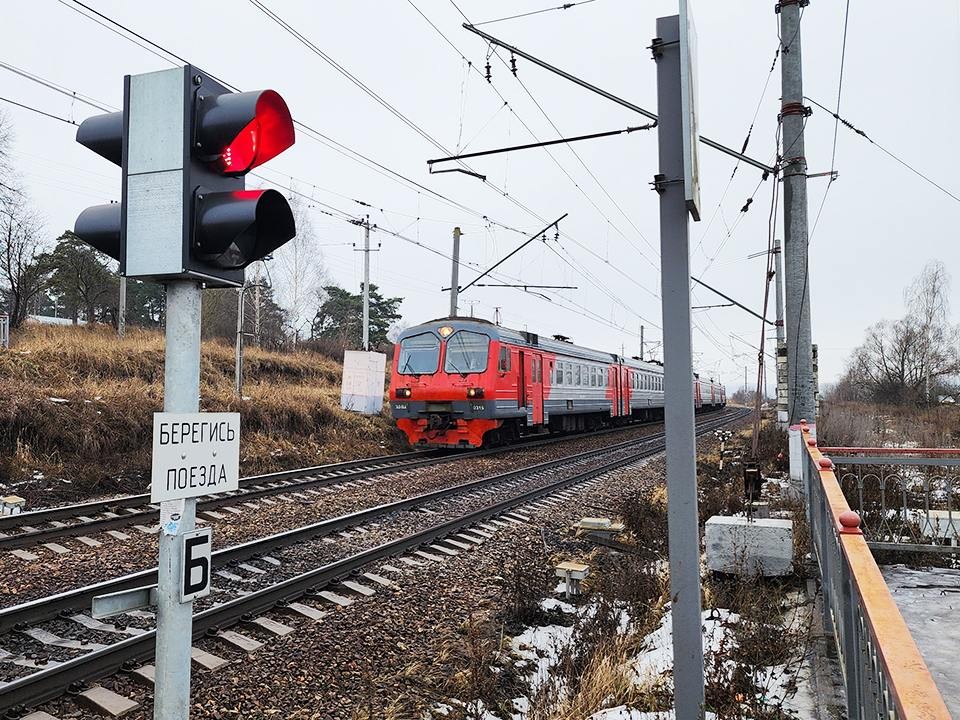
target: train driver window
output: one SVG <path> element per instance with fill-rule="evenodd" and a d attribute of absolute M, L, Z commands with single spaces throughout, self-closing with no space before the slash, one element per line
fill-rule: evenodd
<path fill-rule="evenodd" d="M 499 355 L 498 366 L 498 372 L 509 372 L 511 365 L 510 352 L 509 347 L 501 346 Z"/>

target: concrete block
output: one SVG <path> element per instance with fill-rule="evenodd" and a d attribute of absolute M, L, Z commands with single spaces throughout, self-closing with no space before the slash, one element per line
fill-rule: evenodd
<path fill-rule="evenodd" d="M 147 664 L 134 669 L 130 674 L 131 678 L 143 685 L 152 688 L 155 682 L 155 666 L 151 664 Z"/>
<path fill-rule="evenodd" d="M 16 549 L 11 551 L 11 554 L 18 558 L 22 560 L 29 561 L 34 561 L 40 559 L 37 555 L 21 549 Z"/>
<path fill-rule="evenodd" d="M 89 547 L 99 547 L 103 544 L 92 538 L 85 536 L 78 536 L 74 539 Z"/>
<path fill-rule="evenodd" d="M 340 607 L 346 607 L 352 604 L 353 600 L 333 592 L 324 590 L 317 593 L 318 596 Z"/>
<path fill-rule="evenodd" d="M 325 617 L 327 613 L 305 604 L 294 602 L 292 602 L 285 606 L 285 609 L 292 612 L 308 618 L 315 621 L 318 621 Z"/>
<path fill-rule="evenodd" d="M 43 543 L 43 547 L 45 547 L 56 554 L 61 555 L 69 554 L 70 550 L 64 546 L 60 544 L 52 542 L 47 543 Z"/>
<path fill-rule="evenodd" d="M 294 632 L 294 628 L 264 616 L 252 619 L 251 623 L 270 633 L 279 637 L 285 636 Z"/>
<path fill-rule="evenodd" d="M 231 630 L 225 630 L 218 633 L 217 637 L 239 650 L 249 653 L 255 652 L 264 644 L 254 639 Z"/>
<path fill-rule="evenodd" d="M 354 581 L 345 580 L 341 583 L 343 587 L 348 589 L 362 596 L 368 597 L 374 595 L 375 591 L 370 587 Z"/>
<path fill-rule="evenodd" d="M 707 562 L 710 570 L 723 573 L 741 575 L 783 576 L 792 572 L 793 548 L 793 522 L 785 519 L 756 519 L 750 522 L 744 517 L 713 516 L 706 522 L 705 537 Z"/>
<path fill-rule="evenodd" d="M 228 664 L 228 660 L 219 657 L 196 647 L 191 647 L 191 657 L 192 661 L 202 668 L 211 671 L 216 670 Z"/>
<path fill-rule="evenodd" d="M 25 716 L 20 720 L 57 720 L 59 719 L 45 712 L 41 711 L 37 711 Z"/>
<path fill-rule="evenodd" d="M 381 576 L 374 573 L 367 572 L 363 574 L 363 577 L 377 584 L 381 585 L 385 587 L 391 587 L 395 585 L 393 581 Z"/>
<path fill-rule="evenodd" d="M 78 701 L 100 714 L 112 717 L 121 717 L 140 707 L 138 703 L 101 686 L 95 686 L 77 695 Z"/>
<path fill-rule="evenodd" d="M 118 540 L 124 541 L 130 539 L 130 535 L 120 531 L 112 530 L 107 530 L 105 533 Z"/>

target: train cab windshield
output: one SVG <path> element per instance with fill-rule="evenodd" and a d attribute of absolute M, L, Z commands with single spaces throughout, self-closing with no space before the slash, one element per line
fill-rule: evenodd
<path fill-rule="evenodd" d="M 398 373 L 402 375 L 410 375 L 431 374 L 436 372 L 439 364 L 440 342 L 438 338 L 430 332 L 404 338 L 400 343 L 400 350 L 398 360 Z"/>
<path fill-rule="evenodd" d="M 464 330 L 460 330 L 451 335 L 446 342 L 446 350 L 444 368 L 445 373 L 457 373 L 464 375 L 471 373 L 483 373 L 487 367 L 489 344 L 490 340 L 488 336 L 483 334 Z"/>

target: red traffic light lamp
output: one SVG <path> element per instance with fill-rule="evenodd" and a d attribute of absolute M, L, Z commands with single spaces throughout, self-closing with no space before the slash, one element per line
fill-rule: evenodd
<path fill-rule="evenodd" d="M 286 104 L 279 94 L 271 90 L 257 92 L 229 93 L 203 97 L 199 103 L 200 116 L 196 146 L 197 154 L 206 159 L 225 175 L 239 176 L 268 161 L 290 147 L 295 141 L 293 122 Z"/>

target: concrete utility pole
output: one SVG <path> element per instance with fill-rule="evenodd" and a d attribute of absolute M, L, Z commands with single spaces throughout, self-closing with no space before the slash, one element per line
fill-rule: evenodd
<path fill-rule="evenodd" d="M 789 395 L 788 422 L 792 428 L 804 419 L 815 424 L 808 254 L 808 235 L 807 166 L 804 143 L 804 125 L 808 110 L 803 104 L 802 66 L 800 20 L 801 6 L 808 4 L 806 0 L 781 0 L 776 7 L 780 15 L 782 103 L 780 116 L 783 153 L 781 172 L 784 193 L 785 313 Z"/>
<path fill-rule="evenodd" d="M 645 329 L 644 325 L 640 325 L 640 360 L 643 361 L 644 359 L 644 333 Z"/>
<path fill-rule="evenodd" d="M 123 338 L 125 334 L 126 314 L 126 286 L 127 278 L 124 276 L 119 278 L 119 292 L 118 315 L 118 337 Z"/>
<path fill-rule="evenodd" d="M 369 240 L 370 230 L 369 215 L 366 215 L 364 225 L 364 272 L 363 295 L 363 330 L 362 349 L 369 352 L 369 281 L 370 253 Z"/>
<path fill-rule="evenodd" d="M 453 244 L 452 261 L 450 299 L 450 308 L 449 317 L 457 317 L 457 312 L 458 294 L 459 288 L 460 240 L 462 234 L 459 225 L 453 229 Z"/>
<path fill-rule="evenodd" d="M 242 398 L 243 372 L 243 354 L 244 346 L 243 339 L 244 317 L 244 298 L 246 286 L 237 289 L 238 298 L 237 315 L 236 341 L 235 364 L 235 392 L 238 398 Z"/>
<path fill-rule="evenodd" d="M 158 720 L 188 720 L 189 706 L 193 603 L 180 601 L 183 561 L 182 535 L 195 529 L 196 498 L 179 499 L 162 502 L 161 517 L 179 513 L 180 519 L 175 535 L 160 531 L 157 595 L 157 613 L 154 718 Z M 199 409 L 201 300 L 203 291 L 197 282 L 176 280 L 166 284 L 166 332 L 164 395 L 164 411 L 168 413 L 196 413 Z"/>
<path fill-rule="evenodd" d="M 261 263 L 257 262 L 254 277 L 254 342 L 257 347 L 261 347 Z"/>
<path fill-rule="evenodd" d="M 700 571 L 700 552 L 693 380 L 688 209 L 698 218 L 697 200 L 688 196 L 697 194 L 696 127 L 688 127 L 695 119 L 695 69 L 692 56 L 692 26 L 686 1 L 680 0 L 680 16 L 658 17 L 652 47 L 657 66 L 658 132 L 659 171 L 654 184 L 659 194 L 662 297 L 666 456 L 666 478 L 668 494 L 668 536 L 671 608 L 673 637 L 675 715 L 678 720 L 703 720 L 705 700 Z"/>

